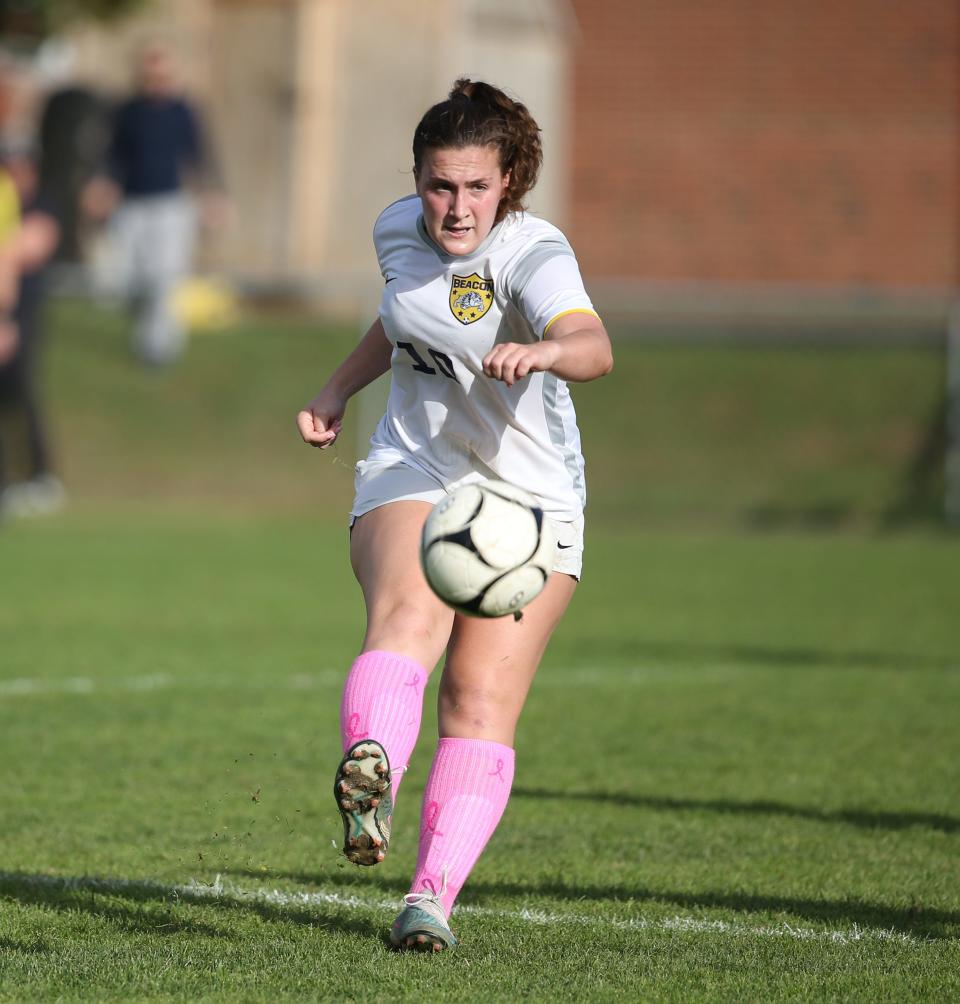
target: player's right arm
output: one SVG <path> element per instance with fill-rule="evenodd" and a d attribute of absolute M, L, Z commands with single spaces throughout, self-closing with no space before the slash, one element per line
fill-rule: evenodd
<path fill-rule="evenodd" d="M 305 443 L 324 449 L 333 443 L 339 434 L 347 403 L 352 396 L 390 369 L 392 347 L 378 318 L 355 348 L 340 365 L 317 396 L 297 414 L 298 429 Z"/>

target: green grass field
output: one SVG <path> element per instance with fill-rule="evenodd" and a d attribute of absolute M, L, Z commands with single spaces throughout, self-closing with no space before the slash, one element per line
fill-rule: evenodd
<path fill-rule="evenodd" d="M 179 371 L 142 374 L 127 360 L 116 319 L 65 305 L 57 310 L 49 383 L 72 506 L 64 515 L 0 528 L 0 744 L 5 785 L 0 845 L 0 1000 L 120 1000 L 955 1000 L 960 994 L 960 729 L 959 539 L 924 521 L 882 530 L 926 429 L 939 362 L 922 351 L 669 349 L 622 342 L 608 387 L 578 388 L 594 490 L 584 582 L 546 657 L 520 727 L 515 795 L 453 918 L 462 948 L 436 958 L 392 954 L 384 940 L 415 860 L 418 806 L 436 727 L 429 693 L 422 739 L 400 799 L 391 854 L 379 869 L 353 869 L 336 852 L 341 827 L 328 790 L 337 756 L 338 689 L 361 632 L 362 608 L 349 569 L 342 515 L 350 495 L 352 452 L 345 444 L 336 458 L 297 446 L 291 417 L 350 335 L 281 322 L 197 341 Z"/>

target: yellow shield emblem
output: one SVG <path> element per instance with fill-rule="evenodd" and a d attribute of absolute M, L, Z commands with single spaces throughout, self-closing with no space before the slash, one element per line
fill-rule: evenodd
<path fill-rule="evenodd" d="M 476 273 L 465 277 L 456 275 L 452 277 L 449 298 L 450 309 L 457 320 L 466 325 L 476 322 L 486 313 L 493 302 L 493 280 L 483 278 Z"/>

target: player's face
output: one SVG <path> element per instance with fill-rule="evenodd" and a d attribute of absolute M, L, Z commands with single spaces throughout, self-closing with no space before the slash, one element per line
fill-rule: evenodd
<path fill-rule="evenodd" d="M 498 208 L 509 182 L 509 174 L 501 171 L 498 153 L 494 147 L 469 146 L 461 148 L 428 149 L 424 154 L 417 178 L 417 192 L 421 199 L 423 216 L 427 231 L 433 240 L 449 255 L 471 255 L 489 234 L 494 224 Z"/>

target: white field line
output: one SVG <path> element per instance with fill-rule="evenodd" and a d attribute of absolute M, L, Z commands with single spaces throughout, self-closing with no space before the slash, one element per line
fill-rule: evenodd
<path fill-rule="evenodd" d="M 86 676 L 56 677 L 35 677 L 0 679 L 0 700 L 49 695 L 102 695 L 158 691 L 215 691 L 219 690 L 261 692 L 322 690 L 342 687 L 349 666 L 283 675 L 247 675 L 157 672 L 140 676 L 95 678 Z M 740 664 L 714 663 L 707 665 L 686 668 L 679 676 L 674 667 L 653 665 L 613 666 L 545 667 L 538 673 L 534 686 L 536 690 L 548 688 L 650 686 L 669 678 L 674 686 L 697 687 L 712 684 L 721 685 L 749 671 Z"/>
<path fill-rule="evenodd" d="M 174 675 L 162 672 L 137 676 L 96 679 L 89 677 L 41 677 L 0 680 L 0 699 L 49 695 L 83 695 L 152 692 L 158 690 L 261 690 L 309 690 L 342 685 L 347 671 L 328 671 L 317 674 L 300 673 L 283 677 L 266 677 L 252 681 L 247 677 L 237 677 L 226 674 L 214 675 Z"/>
<path fill-rule="evenodd" d="M 342 686 L 349 666 L 341 669 L 327 669 L 312 673 L 299 673 L 282 676 L 249 677 L 226 674 L 175 674 L 160 672 L 138 676 L 97 678 L 86 676 L 54 677 L 29 677 L 0 680 L 0 700 L 47 695 L 85 695 L 148 692 L 159 690 L 284 690 L 305 691 Z M 588 684 L 643 685 L 657 678 L 657 669 L 642 667 L 582 667 L 563 669 L 545 667 L 535 683 L 537 688 Z"/>
<path fill-rule="evenodd" d="M 613 928 L 618 930 L 709 934 L 737 938 L 780 938 L 845 945 L 859 943 L 893 943 L 904 946 L 919 947 L 942 939 L 921 938 L 891 929 L 863 928 L 856 924 L 846 928 L 811 928 L 786 923 L 756 925 L 678 915 L 655 918 L 636 917 L 616 918 L 531 909 L 509 910 L 458 904 L 454 916 L 476 916 L 548 927 Z M 310 907 L 331 906 L 343 909 L 366 911 L 396 911 L 398 900 L 347 895 L 336 892 L 293 892 L 280 890 L 245 889 L 222 882 L 219 875 L 211 885 L 194 882 L 182 885 L 170 885 L 154 881 L 84 877 L 61 877 L 0 872 L 0 885 L 21 886 L 64 892 L 78 890 L 109 895 L 131 893 L 199 903 L 207 902 L 260 903 L 282 907 Z"/>

